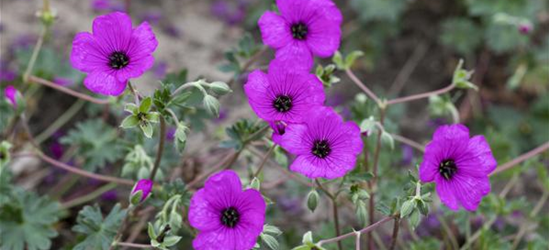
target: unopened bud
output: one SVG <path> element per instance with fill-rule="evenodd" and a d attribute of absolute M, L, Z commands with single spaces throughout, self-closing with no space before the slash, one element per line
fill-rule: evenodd
<path fill-rule="evenodd" d="M 318 204 L 319 200 L 319 195 L 316 189 L 312 189 L 307 196 L 307 205 L 308 209 L 312 212 L 314 212 Z"/>
<path fill-rule="evenodd" d="M 212 92 L 218 95 L 224 95 L 228 93 L 232 92 L 232 91 L 229 86 L 225 83 L 223 82 L 217 81 L 209 84 L 209 86 Z"/>
<path fill-rule="evenodd" d="M 148 198 L 152 189 L 154 182 L 148 179 L 140 179 L 135 185 L 131 193 L 130 198 L 130 202 L 132 205 L 136 205 L 141 202 L 142 202 Z"/>
<path fill-rule="evenodd" d="M 214 97 L 210 95 L 206 95 L 203 100 L 203 102 L 204 106 L 209 113 L 216 117 L 220 116 L 219 115 L 220 104 L 218 100 Z"/>

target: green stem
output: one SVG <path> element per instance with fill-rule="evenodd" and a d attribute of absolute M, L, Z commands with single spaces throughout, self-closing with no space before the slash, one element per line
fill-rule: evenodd
<path fill-rule="evenodd" d="M 47 139 L 60 128 L 70 120 L 73 116 L 77 114 L 80 109 L 84 106 L 85 102 L 84 100 L 80 99 L 78 99 L 67 111 L 60 116 L 45 130 L 37 136 L 36 135 L 36 140 L 38 144 L 40 144 Z"/>
<path fill-rule="evenodd" d="M 273 144 L 266 153 L 263 158 L 259 166 L 259 167 L 256 171 L 253 176 L 256 177 L 257 177 L 262 170 L 262 169 L 269 158 L 270 156 L 273 152 L 276 146 L 276 144 Z"/>
<path fill-rule="evenodd" d="M 154 166 L 149 179 L 154 181 L 154 179 L 158 170 L 160 166 L 161 161 L 164 148 L 165 139 L 166 135 L 166 127 L 165 120 L 162 115 L 161 117 L 160 115 L 160 135 L 158 148 L 156 158 L 154 164 Z"/>
<path fill-rule="evenodd" d="M 375 195 L 377 182 L 378 172 L 378 167 L 381 148 L 382 145 L 381 140 L 383 131 L 380 128 L 377 138 L 376 146 L 374 154 L 373 165 L 373 176 L 370 187 L 371 187 L 371 196 L 369 202 L 369 208 L 368 206 L 370 224 L 373 224 L 375 220 L 375 212 L 374 214 L 375 206 Z M 380 120 L 379 122 L 381 126 L 383 126 L 385 117 L 385 106 L 380 104 Z M 374 243 L 372 239 L 372 233 L 367 233 L 368 246 L 370 250 L 374 249 Z"/>
<path fill-rule="evenodd" d="M 39 37 L 36 44 L 34 48 L 28 65 L 23 76 L 24 83 L 28 83 L 29 79 L 37 59 L 40 51 L 43 44 L 43 41 L 47 31 L 47 27 L 43 26 L 41 29 Z"/>
<path fill-rule="evenodd" d="M 100 196 L 104 193 L 109 191 L 117 187 L 117 183 L 109 183 L 86 195 L 78 198 L 74 199 L 62 204 L 63 209 L 69 209 L 76 206 L 86 203 L 95 199 Z"/>

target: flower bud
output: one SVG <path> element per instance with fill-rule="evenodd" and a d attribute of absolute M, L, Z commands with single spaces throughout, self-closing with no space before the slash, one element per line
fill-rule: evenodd
<path fill-rule="evenodd" d="M 312 189 L 307 196 L 307 206 L 310 211 L 313 213 L 316 208 L 318 204 L 319 199 L 319 195 L 316 189 Z"/>
<path fill-rule="evenodd" d="M 232 92 L 232 91 L 229 86 L 225 83 L 223 82 L 217 81 L 209 84 L 209 86 L 212 92 L 218 95 L 224 95 L 228 93 Z"/>
<path fill-rule="evenodd" d="M 532 24 L 529 22 L 524 22 L 518 25 L 518 29 L 521 34 L 526 35 L 530 34 L 532 32 L 533 28 Z"/>
<path fill-rule="evenodd" d="M 209 113 L 216 117 L 220 116 L 219 115 L 220 102 L 214 97 L 210 95 L 206 95 L 203 100 L 203 102 L 204 106 Z"/>
<path fill-rule="evenodd" d="M 17 97 L 18 93 L 17 89 L 13 86 L 12 85 L 8 85 L 4 90 L 4 95 L 7 100 L 14 108 L 15 109 L 17 109 Z"/>
<path fill-rule="evenodd" d="M 136 205 L 141 202 L 142 202 L 146 199 L 147 199 L 152 189 L 154 182 L 148 179 L 142 179 L 137 182 L 132 190 L 130 197 L 130 202 L 132 205 Z"/>

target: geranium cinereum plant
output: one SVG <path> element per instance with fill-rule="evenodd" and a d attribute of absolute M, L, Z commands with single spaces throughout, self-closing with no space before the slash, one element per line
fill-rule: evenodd
<path fill-rule="evenodd" d="M 38 35 L 22 36 L 2 47 L 0 117 L 0 250 L 73 249 L 77 250 L 148 249 L 244 250 L 451 249 L 547 249 L 547 203 L 549 199 L 549 151 L 547 83 L 537 84 L 544 75 L 549 38 L 542 11 L 547 4 L 535 2 L 504 4 L 504 0 L 484 1 L 458 1 L 447 8 L 463 10 L 450 13 L 442 7 L 411 1 L 350 0 L 197 1 L 193 4 L 174 2 L 118 1 L 90 1 L 88 12 L 67 2 L 56 11 L 56 3 L 45 0 L 36 15 L 42 26 Z M 11 7 L 30 6 L 31 1 L 6 1 L 1 11 Z M 1 22 L 2 37 L 13 30 L 11 22 Z M 476 70 L 467 70 L 458 55 L 469 59 Z M 80 15 L 94 15 L 82 25 Z M 448 86 L 423 92 L 443 84 Z"/>

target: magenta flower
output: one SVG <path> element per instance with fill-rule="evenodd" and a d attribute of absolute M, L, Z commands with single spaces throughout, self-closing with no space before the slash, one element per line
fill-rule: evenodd
<path fill-rule="evenodd" d="M 265 219 L 266 205 L 261 195 L 257 190 L 249 189 L 243 191 L 241 182 L 237 174 L 231 170 L 224 170 L 208 178 L 203 188 L 197 191 L 191 199 L 190 203 L 188 216 L 190 224 L 200 231 L 193 242 L 193 247 L 197 250 L 215 250 L 220 249 L 243 250 L 248 250 L 253 248 L 259 235 L 262 232 Z"/>
<path fill-rule="evenodd" d="M 6 99 L 7 99 L 14 108 L 17 108 L 17 90 L 14 86 L 10 85 L 8 85 L 4 90 L 4 95 Z"/>
<path fill-rule="evenodd" d="M 143 201 L 147 199 L 153 187 L 154 183 L 152 180 L 146 179 L 140 179 L 134 186 L 130 195 L 130 200 L 133 204 L 134 197 L 140 198 L 134 203 L 144 202 Z"/>
<path fill-rule="evenodd" d="M 453 210 L 458 210 L 460 205 L 470 211 L 476 210 L 483 196 L 487 195 L 490 191 L 490 182 L 488 176 L 496 167 L 497 163 L 493 156 L 489 145 L 483 136 L 475 136 L 469 139 L 469 132 L 468 128 L 459 124 L 457 125 L 445 125 L 438 128 L 434 134 L 432 140 L 426 147 L 423 161 L 420 166 L 419 175 L 422 182 L 436 182 L 436 190 L 442 202 L 448 207 Z"/>
<path fill-rule="evenodd" d="M 294 71 L 284 65 L 281 65 L 279 60 L 273 60 L 269 66 L 269 70 L 268 75 L 257 69 L 248 76 L 248 80 L 244 87 L 245 92 L 249 99 L 250 105 L 257 115 L 261 118 L 267 121 L 283 121 L 287 123 L 298 123 L 303 121 L 312 108 L 316 106 L 321 106 L 325 100 L 325 96 L 322 84 L 314 74 L 298 71 Z"/>
<path fill-rule="evenodd" d="M 98 94 L 118 96 L 125 90 L 128 79 L 141 76 L 145 71 L 152 67 L 155 58 L 152 55 L 158 44 L 154 34 L 151 29 L 150 25 L 146 22 L 141 23 L 137 28 L 133 29 L 130 17 L 127 14 L 119 12 L 109 14 L 97 17 L 93 23 L 93 34 L 86 32 L 79 33 L 75 36 L 71 56 L 71 62 L 74 67 L 84 72 L 89 73 L 84 81 L 84 85 L 93 92 Z"/>
<path fill-rule="evenodd" d="M 341 177 L 354 168 L 357 157 L 361 153 L 363 145 L 360 133 L 360 129 L 353 121 L 344 122 L 340 116 L 331 108 L 327 107 L 318 107 L 320 108 L 310 109 L 303 124 L 290 124 L 286 127 L 285 132 L 280 141 L 280 145 L 285 149 L 291 153 L 297 155 L 297 157 L 290 166 L 290 170 L 300 173 L 310 178 L 318 178 L 320 177 L 330 179 Z"/>
<path fill-rule="evenodd" d="M 303 65 L 307 65 L 310 70 L 313 64 L 312 54 L 321 57 L 330 57 L 338 48 L 340 43 L 341 33 L 342 14 L 334 3 L 330 0 L 276 0 L 277 6 L 280 12 L 280 15 L 272 11 L 268 11 L 263 14 L 258 22 L 264 43 L 277 50 L 276 57 L 282 60 L 294 61 L 298 60 Z"/>
<path fill-rule="evenodd" d="M 518 25 L 518 29 L 521 34 L 526 35 L 530 34 L 532 32 L 533 28 L 532 24 L 528 22 L 525 22 Z"/>

